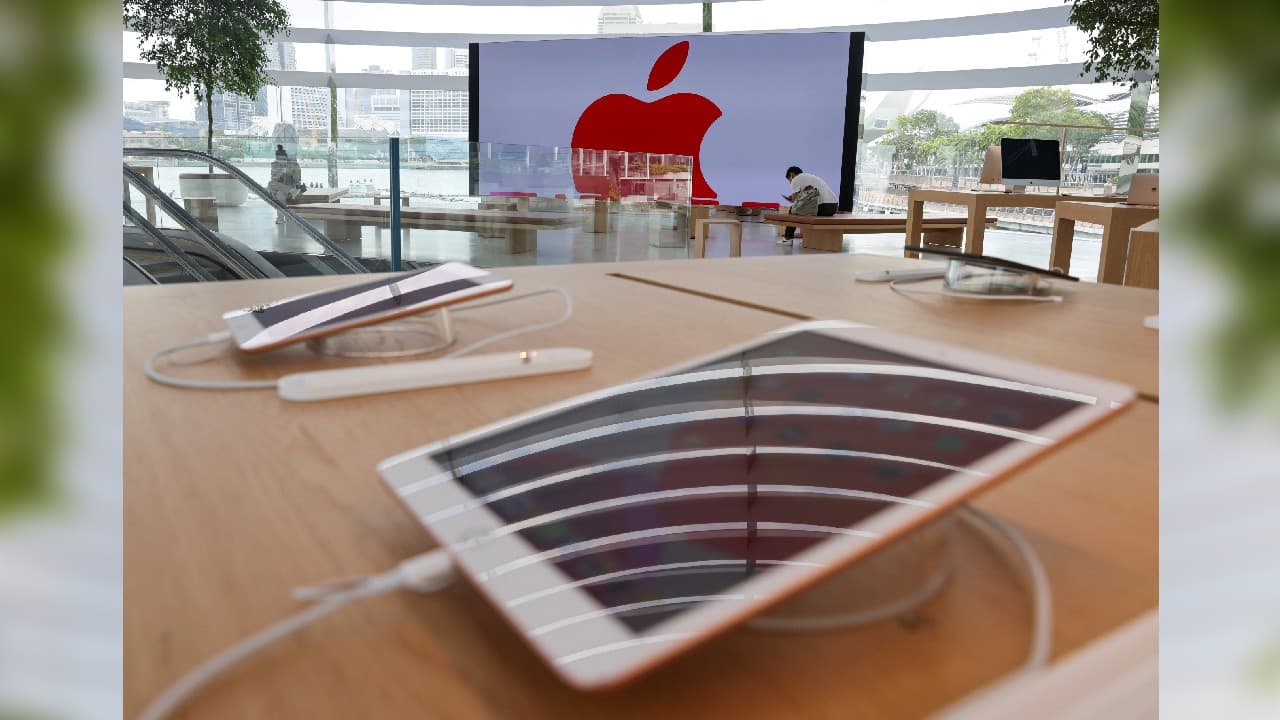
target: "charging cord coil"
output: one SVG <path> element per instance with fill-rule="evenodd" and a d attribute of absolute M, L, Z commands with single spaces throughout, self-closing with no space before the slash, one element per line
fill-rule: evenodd
<path fill-rule="evenodd" d="M 198 348 L 216 345 L 229 341 L 231 337 L 230 331 L 222 331 L 191 341 L 160 350 L 150 355 L 145 362 L 144 369 L 148 378 L 157 383 L 177 388 L 205 390 L 246 390 L 273 389 L 278 386 L 278 379 L 226 381 L 186 379 L 163 374 L 157 368 L 157 364 L 162 360 L 174 365 L 192 365 L 212 360 L 212 355 L 183 360 L 173 356 Z M 461 313 L 543 295 L 556 294 L 562 298 L 564 305 L 563 313 L 556 319 L 501 332 L 440 356 L 444 358 L 458 357 L 501 341 L 529 333 L 550 329 L 566 323 L 573 316 L 573 303 L 571 295 L 562 288 L 550 288 L 483 302 L 473 303 L 449 309 L 451 313 Z"/>

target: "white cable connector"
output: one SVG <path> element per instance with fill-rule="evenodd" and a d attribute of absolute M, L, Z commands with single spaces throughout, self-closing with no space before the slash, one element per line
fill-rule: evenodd
<path fill-rule="evenodd" d="M 357 600 L 401 590 L 407 590 L 426 593 L 441 590 L 457 577 L 451 559 L 442 549 L 436 549 L 403 561 L 390 571 L 372 576 L 355 576 L 295 590 L 294 596 L 315 601 L 311 606 L 300 612 L 274 624 L 219 653 L 182 677 L 157 697 L 140 716 L 138 720 L 161 720 L 169 716 L 199 690 L 232 667 L 278 641 L 304 628 L 319 619 Z"/>
<path fill-rule="evenodd" d="M 156 363 L 183 351 L 200 347 L 215 345 L 232 339 L 230 331 L 223 331 L 152 353 L 147 359 L 144 366 L 147 377 L 157 383 L 178 388 L 206 390 L 242 390 L 275 389 L 280 384 L 278 379 L 255 381 L 234 381 L 190 380 L 161 374 L 156 368 Z M 458 357 L 497 342 L 529 333 L 554 328 L 567 322 L 573 316 L 573 301 L 568 292 L 560 288 L 551 288 L 448 309 L 452 312 L 458 313 L 506 303 L 546 294 L 559 294 L 564 300 L 565 309 L 561 316 L 552 321 L 530 325 L 493 335 L 442 356 L 448 358 Z M 209 356 L 191 361 L 168 360 L 172 365 L 188 365 L 208 361 Z"/>

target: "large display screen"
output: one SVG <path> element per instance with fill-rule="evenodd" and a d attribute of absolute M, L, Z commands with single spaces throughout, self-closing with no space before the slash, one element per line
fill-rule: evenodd
<path fill-rule="evenodd" d="M 455 515 L 486 507 L 506 523 L 497 533 L 517 533 L 569 579 L 558 591 L 579 587 L 634 632 L 642 632 L 711 599 L 734 598 L 734 585 L 793 561 L 799 553 L 897 503 L 917 503 L 920 492 L 956 473 L 975 473 L 974 463 L 1014 443 L 1048 444 L 1038 430 L 1095 398 L 955 370 L 825 335 L 805 332 L 790 335 L 681 373 L 625 386 L 600 398 L 514 428 L 442 450 L 432 457 L 478 499 L 438 514 Z"/>
<path fill-rule="evenodd" d="M 474 44 L 471 55 L 471 141 L 684 155 L 693 157 L 692 196 L 734 205 L 748 201 L 775 202 L 790 191 L 784 172 L 792 165 L 822 177 L 839 195 L 841 209 L 851 208 L 861 83 L 862 33 L 822 33 L 720 34 L 506 42 Z M 597 191 L 584 185 L 579 192 Z"/>

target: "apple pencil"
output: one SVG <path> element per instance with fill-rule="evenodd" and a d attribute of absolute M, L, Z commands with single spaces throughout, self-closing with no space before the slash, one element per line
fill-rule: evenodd
<path fill-rule="evenodd" d="M 592 365 L 593 352 L 579 348 L 548 348 L 538 350 L 516 351 L 420 361 L 394 363 L 292 374 L 279 378 L 277 390 L 282 399 L 293 401 L 314 401 L 515 378 L 585 369 Z"/>

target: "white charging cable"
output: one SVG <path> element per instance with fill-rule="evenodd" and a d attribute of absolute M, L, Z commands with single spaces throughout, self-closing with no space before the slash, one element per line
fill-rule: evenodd
<path fill-rule="evenodd" d="M 171 357 L 179 353 L 201 347 L 216 345 L 231 340 L 231 332 L 223 331 L 152 353 L 145 362 L 144 369 L 148 378 L 157 383 L 178 388 L 206 390 L 245 390 L 272 389 L 278 386 L 278 379 L 251 381 L 224 381 L 185 379 L 162 374 L 156 367 L 158 361 L 167 359 L 170 364 L 189 365 L 209 361 L 213 356 L 185 361 Z M 571 295 L 561 287 L 539 290 L 449 309 L 454 314 L 548 294 L 559 294 L 564 302 L 564 310 L 560 317 L 552 321 L 530 325 L 497 334 L 448 353 L 442 357 L 458 357 L 497 342 L 529 333 L 550 329 L 566 323 L 573 316 L 573 304 Z"/>
<path fill-rule="evenodd" d="M 140 716 L 138 720 L 163 720 L 221 674 L 265 648 L 355 601 L 400 590 L 431 592 L 444 588 L 457 577 L 450 557 L 440 548 L 400 562 L 395 568 L 382 574 L 339 578 L 316 585 L 294 588 L 293 597 L 315 603 L 302 611 L 270 626 L 224 650 L 182 677 L 157 697 Z M 996 516 L 966 504 L 957 511 L 960 518 L 1021 560 L 1031 592 L 1033 621 L 1031 645 L 1027 660 L 1015 673 L 975 694 L 936 717 L 940 720 L 961 712 L 997 689 L 1045 666 L 1051 653 L 1052 627 L 1052 601 L 1047 575 L 1035 551 L 1018 530 Z M 935 595 L 946 581 L 945 571 L 932 576 L 918 592 L 884 607 L 857 614 L 808 621 L 758 618 L 751 625 L 769 630 L 827 630 L 855 627 L 910 611 Z"/>
<path fill-rule="evenodd" d="M 1027 659 L 1016 675 L 1044 667 L 1051 653 L 1052 629 L 1052 594 L 1045 571 L 1037 553 L 1017 529 L 996 516 L 966 504 L 956 511 L 959 518 L 979 532 L 994 546 L 1004 551 L 1006 556 L 1025 570 L 1024 578 L 1032 600 L 1032 633 Z M 851 629 L 906 614 L 933 598 L 942 588 L 949 576 L 945 567 L 926 579 L 918 590 L 884 605 L 855 613 L 807 618 L 782 618 L 763 616 L 749 622 L 750 628 L 771 631 L 809 631 Z"/>
<path fill-rule="evenodd" d="M 960 518 L 987 538 L 992 546 L 1002 549 L 1010 563 L 1021 566 L 1025 571 L 1022 576 L 1031 598 L 1032 612 L 1032 628 L 1030 646 L 1026 660 L 1018 673 L 1042 668 L 1047 664 L 1052 648 L 1053 617 L 1052 594 L 1047 574 L 1038 554 L 1017 528 L 997 516 L 966 503 L 958 509 Z"/>
<path fill-rule="evenodd" d="M 321 618 L 358 600 L 401 590 L 410 590 L 424 593 L 437 591 L 449 585 L 456 576 L 452 561 L 443 550 L 436 549 L 401 562 L 395 568 L 382 574 L 349 578 L 314 587 L 295 589 L 294 596 L 315 601 L 310 607 L 270 626 L 224 650 L 186 674 L 160 694 L 139 716 L 139 720 L 162 720 L 178 709 L 197 692 L 229 669 L 267 647 L 306 627 Z"/>
<path fill-rule="evenodd" d="M 988 698 L 1013 684 L 1044 671 L 1050 658 L 1052 646 L 1052 598 L 1046 572 L 1033 548 L 1016 529 L 996 516 L 966 504 L 960 511 L 960 517 L 982 533 L 997 546 L 1011 549 L 1013 555 L 1020 557 L 1026 570 L 1025 580 L 1029 586 L 1033 601 L 1032 614 L 1032 634 L 1029 653 L 1025 662 L 1018 669 L 931 716 L 929 720 L 968 720 L 973 717 L 971 710 L 982 707 Z"/>

